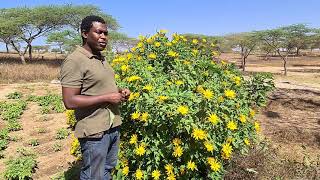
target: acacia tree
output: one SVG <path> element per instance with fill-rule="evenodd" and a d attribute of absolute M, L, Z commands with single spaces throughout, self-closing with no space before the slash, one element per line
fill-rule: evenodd
<path fill-rule="evenodd" d="M 10 43 L 16 52 L 17 51 L 19 53 L 22 62 L 25 63 L 24 55 L 29 51 L 29 59 L 32 60 L 32 43 L 34 39 L 47 35 L 51 32 L 61 29 L 66 28 L 70 28 L 77 32 L 78 32 L 79 28 L 82 18 L 90 14 L 94 14 L 102 16 L 106 21 L 109 28 L 114 29 L 120 28 L 117 21 L 109 15 L 104 13 L 98 8 L 94 6 L 80 6 L 66 5 L 58 6 L 57 5 L 53 6 L 24 7 L 4 9 L 0 9 L 0 19 L 3 20 L 0 24 L 5 29 L 14 29 L 14 31 L 9 30 L 4 32 L 0 32 L 0 36 L 5 35 L 10 37 Z M 8 43 L 7 38 L 1 38 L 2 41 L 6 40 Z M 23 47 L 24 43 L 27 46 Z"/>
<path fill-rule="evenodd" d="M 308 37 L 308 48 L 310 48 L 311 53 L 313 50 L 314 49 L 318 49 L 316 48 L 320 49 L 320 29 L 313 29 L 313 33 L 309 36 Z"/>
<path fill-rule="evenodd" d="M 85 16 L 90 15 L 97 15 L 101 17 L 105 20 L 107 27 L 108 28 L 110 32 L 115 32 L 109 34 L 117 34 L 116 29 L 117 31 L 120 27 L 120 26 L 116 20 L 110 15 L 103 12 L 102 10 L 95 6 L 87 5 L 76 6 L 70 5 L 66 5 L 65 19 L 67 20 L 66 26 L 64 26 L 62 30 L 54 31 L 48 34 L 47 39 L 47 43 L 58 45 L 61 52 L 63 48 L 66 51 L 72 51 L 75 47 L 77 45 L 81 45 L 80 26 L 82 20 Z"/>
<path fill-rule="evenodd" d="M 294 24 L 289 26 L 284 27 L 280 28 L 285 31 L 287 36 L 286 39 L 287 43 L 290 43 L 295 48 L 296 52 L 295 51 L 296 56 L 299 56 L 301 54 L 299 53 L 301 49 L 305 49 L 307 47 L 308 41 L 308 37 L 312 31 L 312 29 L 308 27 L 304 24 Z"/>
<path fill-rule="evenodd" d="M 7 21 L 11 21 L 15 23 L 14 25 L 19 29 L 20 33 L 16 35 L 15 41 L 10 41 L 15 50 L 20 54 L 25 54 L 28 50 L 29 54 L 29 59 L 32 60 L 32 44 L 33 40 L 42 36 L 51 31 L 62 27 L 66 22 L 63 17 L 64 17 L 66 6 L 40 6 L 32 8 L 25 7 L 13 8 L 7 9 L 2 11 L 1 17 L 5 18 Z M 25 49 L 23 50 L 18 49 L 17 47 L 22 47 L 21 42 L 24 42 L 26 45 Z"/>
<path fill-rule="evenodd" d="M 252 32 L 248 33 L 241 33 L 230 35 L 229 35 L 225 38 L 228 39 L 230 41 L 232 48 L 239 48 L 240 50 L 241 57 L 242 61 L 242 70 L 245 71 L 247 57 L 252 53 L 258 42 L 258 40 L 257 36 L 255 32 Z"/>
<path fill-rule="evenodd" d="M 287 62 L 289 54 L 291 54 L 296 46 L 295 45 L 291 40 L 289 31 L 287 31 L 283 28 L 279 28 L 275 29 L 262 31 L 259 31 L 258 34 L 259 39 L 264 43 L 270 47 L 280 56 L 283 61 L 284 75 L 287 75 Z"/>

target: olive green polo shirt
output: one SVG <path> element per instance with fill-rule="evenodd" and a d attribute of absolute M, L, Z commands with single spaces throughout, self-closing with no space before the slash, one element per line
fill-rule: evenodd
<path fill-rule="evenodd" d="M 81 95 L 90 96 L 99 95 L 108 93 L 119 92 L 115 82 L 113 69 L 111 67 L 107 62 L 104 57 L 99 57 L 89 52 L 82 47 L 77 47 L 77 49 L 66 58 L 61 66 L 60 79 L 62 87 L 80 88 L 81 92 Z M 75 128 L 75 137 L 81 138 L 101 132 L 105 131 L 113 127 L 121 126 L 120 112 L 118 106 L 110 103 L 108 103 L 96 107 L 84 108 L 79 108 L 75 109 L 75 115 L 77 122 Z"/>

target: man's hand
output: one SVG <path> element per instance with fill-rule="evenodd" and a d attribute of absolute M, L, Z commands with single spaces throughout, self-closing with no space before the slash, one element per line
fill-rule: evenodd
<path fill-rule="evenodd" d="M 131 93 L 129 89 L 120 89 L 120 92 L 125 100 L 127 100 L 129 98 L 130 94 Z"/>
<path fill-rule="evenodd" d="M 114 93 L 110 93 L 106 95 L 107 97 L 107 102 L 115 104 L 121 103 L 121 102 L 126 100 L 126 99 L 123 95 L 122 93 L 118 92 Z"/>

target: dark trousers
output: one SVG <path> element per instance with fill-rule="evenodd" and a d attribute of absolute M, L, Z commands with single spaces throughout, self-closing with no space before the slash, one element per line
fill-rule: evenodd
<path fill-rule="evenodd" d="M 80 176 L 80 180 L 108 180 L 112 179 L 111 174 L 111 170 L 115 167 L 117 163 L 119 146 L 120 138 L 120 133 L 119 130 L 121 129 L 116 127 L 109 130 L 104 133 L 101 138 L 83 138 L 79 139 L 82 155 L 83 161 L 83 165 L 81 169 Z"/>

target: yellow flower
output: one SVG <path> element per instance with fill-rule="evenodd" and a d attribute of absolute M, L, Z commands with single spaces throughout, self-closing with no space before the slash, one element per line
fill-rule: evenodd
<path fill-rule="evenodd" d="M 204 90 L 202 93 L 205 98 L 209 100 L 212 99 L 213 95 L 213 92 L 211 90 L 207 89 L 208 90 Z"/>
<path fill-rule="evenodd" d="M 255 122 L 254 125 L 256 132 L 260 132 L 261 129 L 260 126 L 259 122 Z"/>
<path fill-rule="evenodd" d="M 138 140 L 138 138 L 136 134 L 133 134 L 130 139 L 129 143 L 132 144 L 136 144 Z"/>
<path fill-rule="evenodd" d="M 151 36 L 150 38 L 147 39 L 147 43 L 152 44 L 154 40 Z"/>
<path fill-rule="evenodd" d="M 179 86 L 183 84 L 184 84 L 184 82 L 180 80 L 178 80 L 174 83 Z"/>
<path fill-rule="evenodd" d="M 197 39 L 193 39 L 192 42 L 193 44 L 197 44 L 198 42 L 198 40 Z"/>
<path fill-rule="evenodd" d="M 139 169 L 137 169 L 135 175 L 136 179 L 139 180 L 143 179 L 144 173 L 143 175 L 143 171 Z"/>
<path fill-rule="evenodd" d="M 140 48 L 139 50 L 141 53 L 144 52 L 144 48 Z"/>
<path fill-rule="evenodd" d="M 125 72 L 128 71 L 129 67 L 128 65 L 122 65 L 121 67 L 121 71 Z"/>
<path fill-rule="evenodd" d="M 115 74 L 115 79 L 119 79 L 121 77 L 117 74 Z"/>
<path fill-rule="evenodd" d="M 216 45 L 212 43 L 210 45 L 211 47 L 215 47 Z"/>
<path fill-rule="evenodd" d="M 173 39 L 179 41 L 180 37 L 177 33 L 175 33 L 171 36 L 173 36 Z"/>
<path fill-rule="evenodd" d="M 181 146 L 178 146 L 174 147 L 174 149 L 173 156 L 176 157 L 181 157 L 183 153 L 183 150 Z"/>
<path fill-rule="evenodd" d="M 198 85 L 196 89 L 197 92 L 199 93 L 203 93 L 204 92 L 204 88 L 200 85 Z"/>
<path fill-rule="evenodd" d="M 168 81 L 166 83 L 167 87 L 168 86 L 172 85 L 172 82 Z"/>
<path fill-rule="evenodd" d="M 236 85 L 240 85 L 241 83 L 241 78 L 239 76 L 235 76 L 233 79 L 233 81 L 234 81 Z"/>
<path fill-rule="evenodd" d="M 215 56 L 219 55 L 218 54 L 218 52 L 216 51 L 212 51 L 212 55 Z M 224 65 L 224 64 L 223 63 L 223 65 Z"/>
<path fill-rule="evenodd" d="M 133 56 L 133 54 L 132 53 L 128 53 L 127 55 L 127 59 L 130 60 Z"/>
<path fill-rule="evenodd" d="M 196 164 L 192 161 L 190 160 L 187 164 L 187 169 L 194 171 L 196 168 L 197 170 L 197 168 Z"/>
<path fill-rule="evenodd" d="M 229 159 L 231 155 L 233 150 L 231 145 L 228 143 L 224 144 L 223 143 L 222 150 L 222 157 L 225 159 Z"/>
<path fill-rule="evenodd" d="M 167 175 L 173 174 L 173 165 L 171 164 L 166 164 L 165 167 Z"/>
<path fill-rule="evenodd" d="M 131 101 L 139 97 L 140 95 L 140 93 L 136 92 L 137 93 L 132 93 L 129 95 L 129 99 L 127 100 Z"/>
<path fill-rule="evenodd" d="M 250 142 L 247 137 L 246 139 L 245 137 L 244 142 L 245 144 L 249 146 L 250 144 Z"/>
<path fill-rule="evenodd" d="M 249 113 L 251 117 L 254 117 L 255 115 L 255 111 L 252 109 L 251 108 Z"/>
<path fill-rule="evenodd" d="M 138 111 L 135 112 L 131 114 L 131 119 L 135 120 L 139 119 L 140 116 L 140 112 L 136 112 Z"/>
<path fill-rule="evenodd" d="M 216 125 L 218 123 L 219 119 L 219 118 L 216 114 L 212 113 L 214 114 L 210 114 L 208 118 L 208 119 L 212 124 Z"/>
<path fill-rule="evenodd" d="M 169 31 L 168 30 L 162 29 L 161 28 L 160 33 L 165 34 Z"/>
<path fill-rule="evenodd" d="M 171 50 L 167 53 L 169 56 L 176 58 L 174 57 L 178 57 L 178 53 Z"/>
<path fill-rule="evenodd" d="M 138 48 L 142 48 L 143 47 L 143 43 L 141 42 L 140 41 L 137 45 Z"/>
<path fill-rule="evenodd" d="M 139 145 L 135 150 L 135 154 L 140 156 L 144 155 L 146 151 L 144 146 L 143 145 Z"/>
<path fill-rule="evenodd" d="M 146 122 L 149 116 L 148 112 L 144 112 L 143 114 L 142 112 L 141 119 L 142 121 Z"/>
<path fill-rule="evenodd" d="M 192 137 L 197 140 L 199 140 L 197 139 L 202 140 L 207 138 L 207 133 L 203 130 L 195 128 L 194 130 L 193 128 Z"/>
<path fill-rule="evenodd" d="M 198 50 L 197 49 L 193 49 L 192 51 L 192 55 L 195 56 L 198 54 Z"/>
<path fill-rule="evenodd" d="M 152 172 L 152 176 L 154 180 L 158 180 L 160 178 L 160 174 L 161 175 L 159 170 L 153 170 Z"/>
<path fill-rule="evenodd" d="M 208 163 L 210 166 L 211 170 L 215 171 L 213 172 L 219 171 L 220 167 L 221 169 L 221 165 L 215 158 L 211 157 L 208 157 L 207 161 L 208 159 Z"/>
<path fill-rule="evenodd" d="M 136 51 L 136 47 L 134 47 L 132 48 L 131 49 L 132 52 Z"/>
<path fill-rule="evenodd" d="M 202 39 L 202 43 L 203 41 L 204 43 L 208 41 L 206 39 Z"/>
<path fill-rule="evenodd" d="M 173 174 L 169 174 L 167 178 L 167 180 L 176 180 L 175 175 Z"/>
<path fill-rule="evenodd" d="M 138 55 L 137 60 L 141 60 L 142 58 L 143 57 L 139 56 Z"/>
<path fill-rule="evenodd" d="M 148 58 L 152 59 L 156 59 L 157 57 L 158 56 L 154 53 L 150 53 L 148 56 Z"/>
<path fill-rule="evenodd" d="M 224 91 L 225 96 L 229 98 L 230 99 L 234 99 L 236 96 L 236 94 L 234 90 L 233 90 L 228 89 Z"/>
<path fill-rule="evenodd" d="M 141 80 L 141 77 L 137 76 L 133 75 L 135 76 L 131 76 L 126 80 L 129 82 L 138 81 L 136 80 Z"/>
<path fill-rule="evenodd" d="M 158 100 L 159 102 L 163 102 L 168 99 L 168 96 L 164 96 L 160 95 L 159 97 L 158 95 Z"/>
<path fill-rule="evenodd" d="M 233 121 L 229 121 L 227 124 L 227 128 L 231 130 L 236 130 L 237 128 L 237 124 Z"/>
<path fill-rule="evenodd" d="M 205 141 L 204 144 L 208 152 L 212 152 L 214 150 L 214 146 L 208 141 Z"/>
<path fill-rule="evenodd" d="M 156 47 L 160 47 L 161 45 L 161 43 L 160 42 L 156 42 L 155 45 Z"/>
<path fill-rule="evenodd" d="M 121 162 L 121 166 L 123 167 L 128 166 L 128 160 L 126 159 L 122 159 Z"/>
<path fill-rule="evenodd" d="M 186 60 L 182 62 L 184 63 L 183 64 L 187 65 L 191 64 L 191 62 Z"/>
<path fill-rule="evenodd" d="M 170 41 L 173 43 L 171 44 L 176 44 L 178 41 L 174 39 L 175 40 Z"/>
<path fill-rule="evenodd" d="M 171 42 L 167 42 L 166 45 L 167 46 L 169 47 L 173 45 L 172 44 Z"/>
<path fill-rule="evenodd" d="M 246 116 L 242 114 L 240 114 L 239 118 L 240 122 L 245 123 L 246 121 Z"/>
<path fill-rule="evenodd" d="M 143 90 L 151 91 L 153 88 L 153 86 L 149 84 L 145 86 L 144 85 Z"/>
<path fill-rule="evenodd" d="M 173 142 L 174 146 L 179 146 L 182 142 L 180 141 L 182 140 L 178 138 L 174 138 L 172 142 Z"/>
<path fill-rule="evenodd" d="M 127 176 L 129 173 L 129 167 L 127 166 L 125 166 L 122 170 L 123 175 Z"/>
<path fill-rule="evenodd" d="M 177 109 L 177 110 L 180 114 L 185 115 L 188 113 L 188 107 L 186 106 L 179 106 Z"/>

